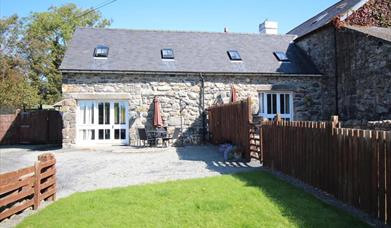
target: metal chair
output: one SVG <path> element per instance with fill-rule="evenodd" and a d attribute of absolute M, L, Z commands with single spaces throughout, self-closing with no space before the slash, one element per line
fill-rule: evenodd
<path fill-rule="evenodd" d="M 138 145 L 141 145 L 141 141 L 142 141 L 144 146 L 147 144 L 144 142 L 148 142 L 148 138 L 147 136 L 146 129 L 144 128 L 138 128 L 137 131 L 138 129 L 137 133 L 138 131 Z"/>
<path fill-rule="evenodd" d="M 167 144 L 171 141 L 169 140 L 178 139 L 181 132 L 181 129 L 179 128 L 175 128 L 174 131 L 173 135 L 169 136 L 168 134 L 167 136 L 162 138 L 163 142 L 163 145 L 164 143 L 167 147 L 169 145 Z"/>

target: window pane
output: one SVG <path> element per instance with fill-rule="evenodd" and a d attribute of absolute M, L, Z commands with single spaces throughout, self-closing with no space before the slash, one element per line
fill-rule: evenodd
<path fill-rule="evenodd" d="M 115 102 L 114 105 L 114 124 L 119 124 L 119 114 L 120 116 L 119 107 L 119 103 Z"/>
<path fill-rule="evenodd" d="M 95 130 L 90 130 L 90 138 L 91 140 L 95 140 Z"/>
<path fill-rule="evenodd" d="M 110 129 L 105 129 L 105 140 L 111 139 L 110 138 Z"/>
<path fill-rule="evenodd" d="M 94 124 L 94 103 L 91 103 L 90 106 L 90 115 L 89 122 L 90 124 Z"/>
<path fill-rule="evenodd" d="M 119 129 L 115 129 L 114 132 L 114 139 L 119 139 Z"/>
<path fill-rule="evenodd" d="M 285 105 L 284 98 L 285 98 L 284 94 L 280 94 L 280 114 L 285 114 Z"/>
<path fill-rule="evenodd" d="M 105 109 L 104 113 L 105 117 L 105 124 L 110 124 L 110 104 L 111 103 L 107 102 L 105 104 Z"/>
<path fill-rule="evenodd" d="M 104 139 L 104 130 L 103 129 L 99 129 L 99 139 L 102 139 L 100 140 Z"/>
<path fill-rule="evenodd" d="M 121 103 L 120 109 L 121 113 L 120 118 L 120 124 L 126 124 L 126 111 L 125 104 L 123 103 Z"/>
<path fill-rule="evenodd" d="M 276 94 L 272 94 L 272 114 L 276 114 L 277 112 L 277 96 Z"/>
<path fill-rule="evenodd" d="M 286 108 L 285 106 L 286 112 L 286 114 L 290 114 L 291 113 L 290 110 L 290 95 L 289 94 L 285 94 Z"/>
<path fill-rule="evenodd" d="M 104 114 L 103 102 L 102 104 L 101 101 L 98 105 L 98 114 L 99 124 L 103 124 Z"/>
<path fill-rule="evenodd" d="M 264 106 L 263 108 L 264 104 L 264 93 L 260 93 L 259 98 L 259 113 L 263 114 L 264 112 Z"/>
<path fill-rule="evenodd" d="M 272 109 L 271 94 L 267 94 L 267 114 L 271 114 L 273 112 L 271 111 Z"/>
<path fill-rule="evenodd" d="M 121 139 L 126 139 L 126 129 L 121 129 Z"/>
<path fill-rule="evenodd" d="M 86 124 L 86 117 L 87 113 L 86 115 L 87 108 L 84 104 L 83 107 L 83 112 L 82 110 L 83 116 L 83 124 Z"/>

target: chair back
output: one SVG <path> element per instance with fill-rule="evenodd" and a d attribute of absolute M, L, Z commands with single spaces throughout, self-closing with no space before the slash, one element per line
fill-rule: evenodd
<path fill-rule="evenodd" d="M 173 137 L 171 138 L 175 139 L 179 139 L 178 138 L 181 132 L 181 129 L 179 128 L 175 128 L 174 130 Z"/>
<path fill-rule="evenodd" d="M 146 130 L 145 128 L 138 128 L 138 136 L 140 140 L 146 140 L 148 139 L 147 135 Z"/>

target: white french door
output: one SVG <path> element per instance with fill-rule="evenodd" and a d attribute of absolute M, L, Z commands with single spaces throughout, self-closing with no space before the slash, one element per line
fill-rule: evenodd
<path fill-rule="evenodd" d="M 78 101 L 77 116 L 77 143 L 80 144 L 107 143 L 105 144 L 128 144 L 129 140 L 128 137 L 128 106 L 126 101 L 106 101 L 84 100 Z"/>
<path fill-rule="evenodd" d="M 272 121 L 278 112 L 281 116 L 281 118 L 288 121 L 293 120 L 293 97 L 292 93 L 288 92 L 263 92 L 259 93 L 259 115 L 264 117 Z"/>

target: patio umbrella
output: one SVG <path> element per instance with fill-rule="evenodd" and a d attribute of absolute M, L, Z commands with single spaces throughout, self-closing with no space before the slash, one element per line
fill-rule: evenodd
<path fill-rule="evenodd" d="M 163 126 L 163 123 L 162 118 L 160 112 L 160 103 L 157 97 L 154 97 L 154 115 L 153 124 L 155 128 L 158 128 Z"/>
<path fill-rule="evenodd" d="M 231 102 L 236 102 L 238 99 L 237 92 L 234 86 L 231 86 Z"/>

